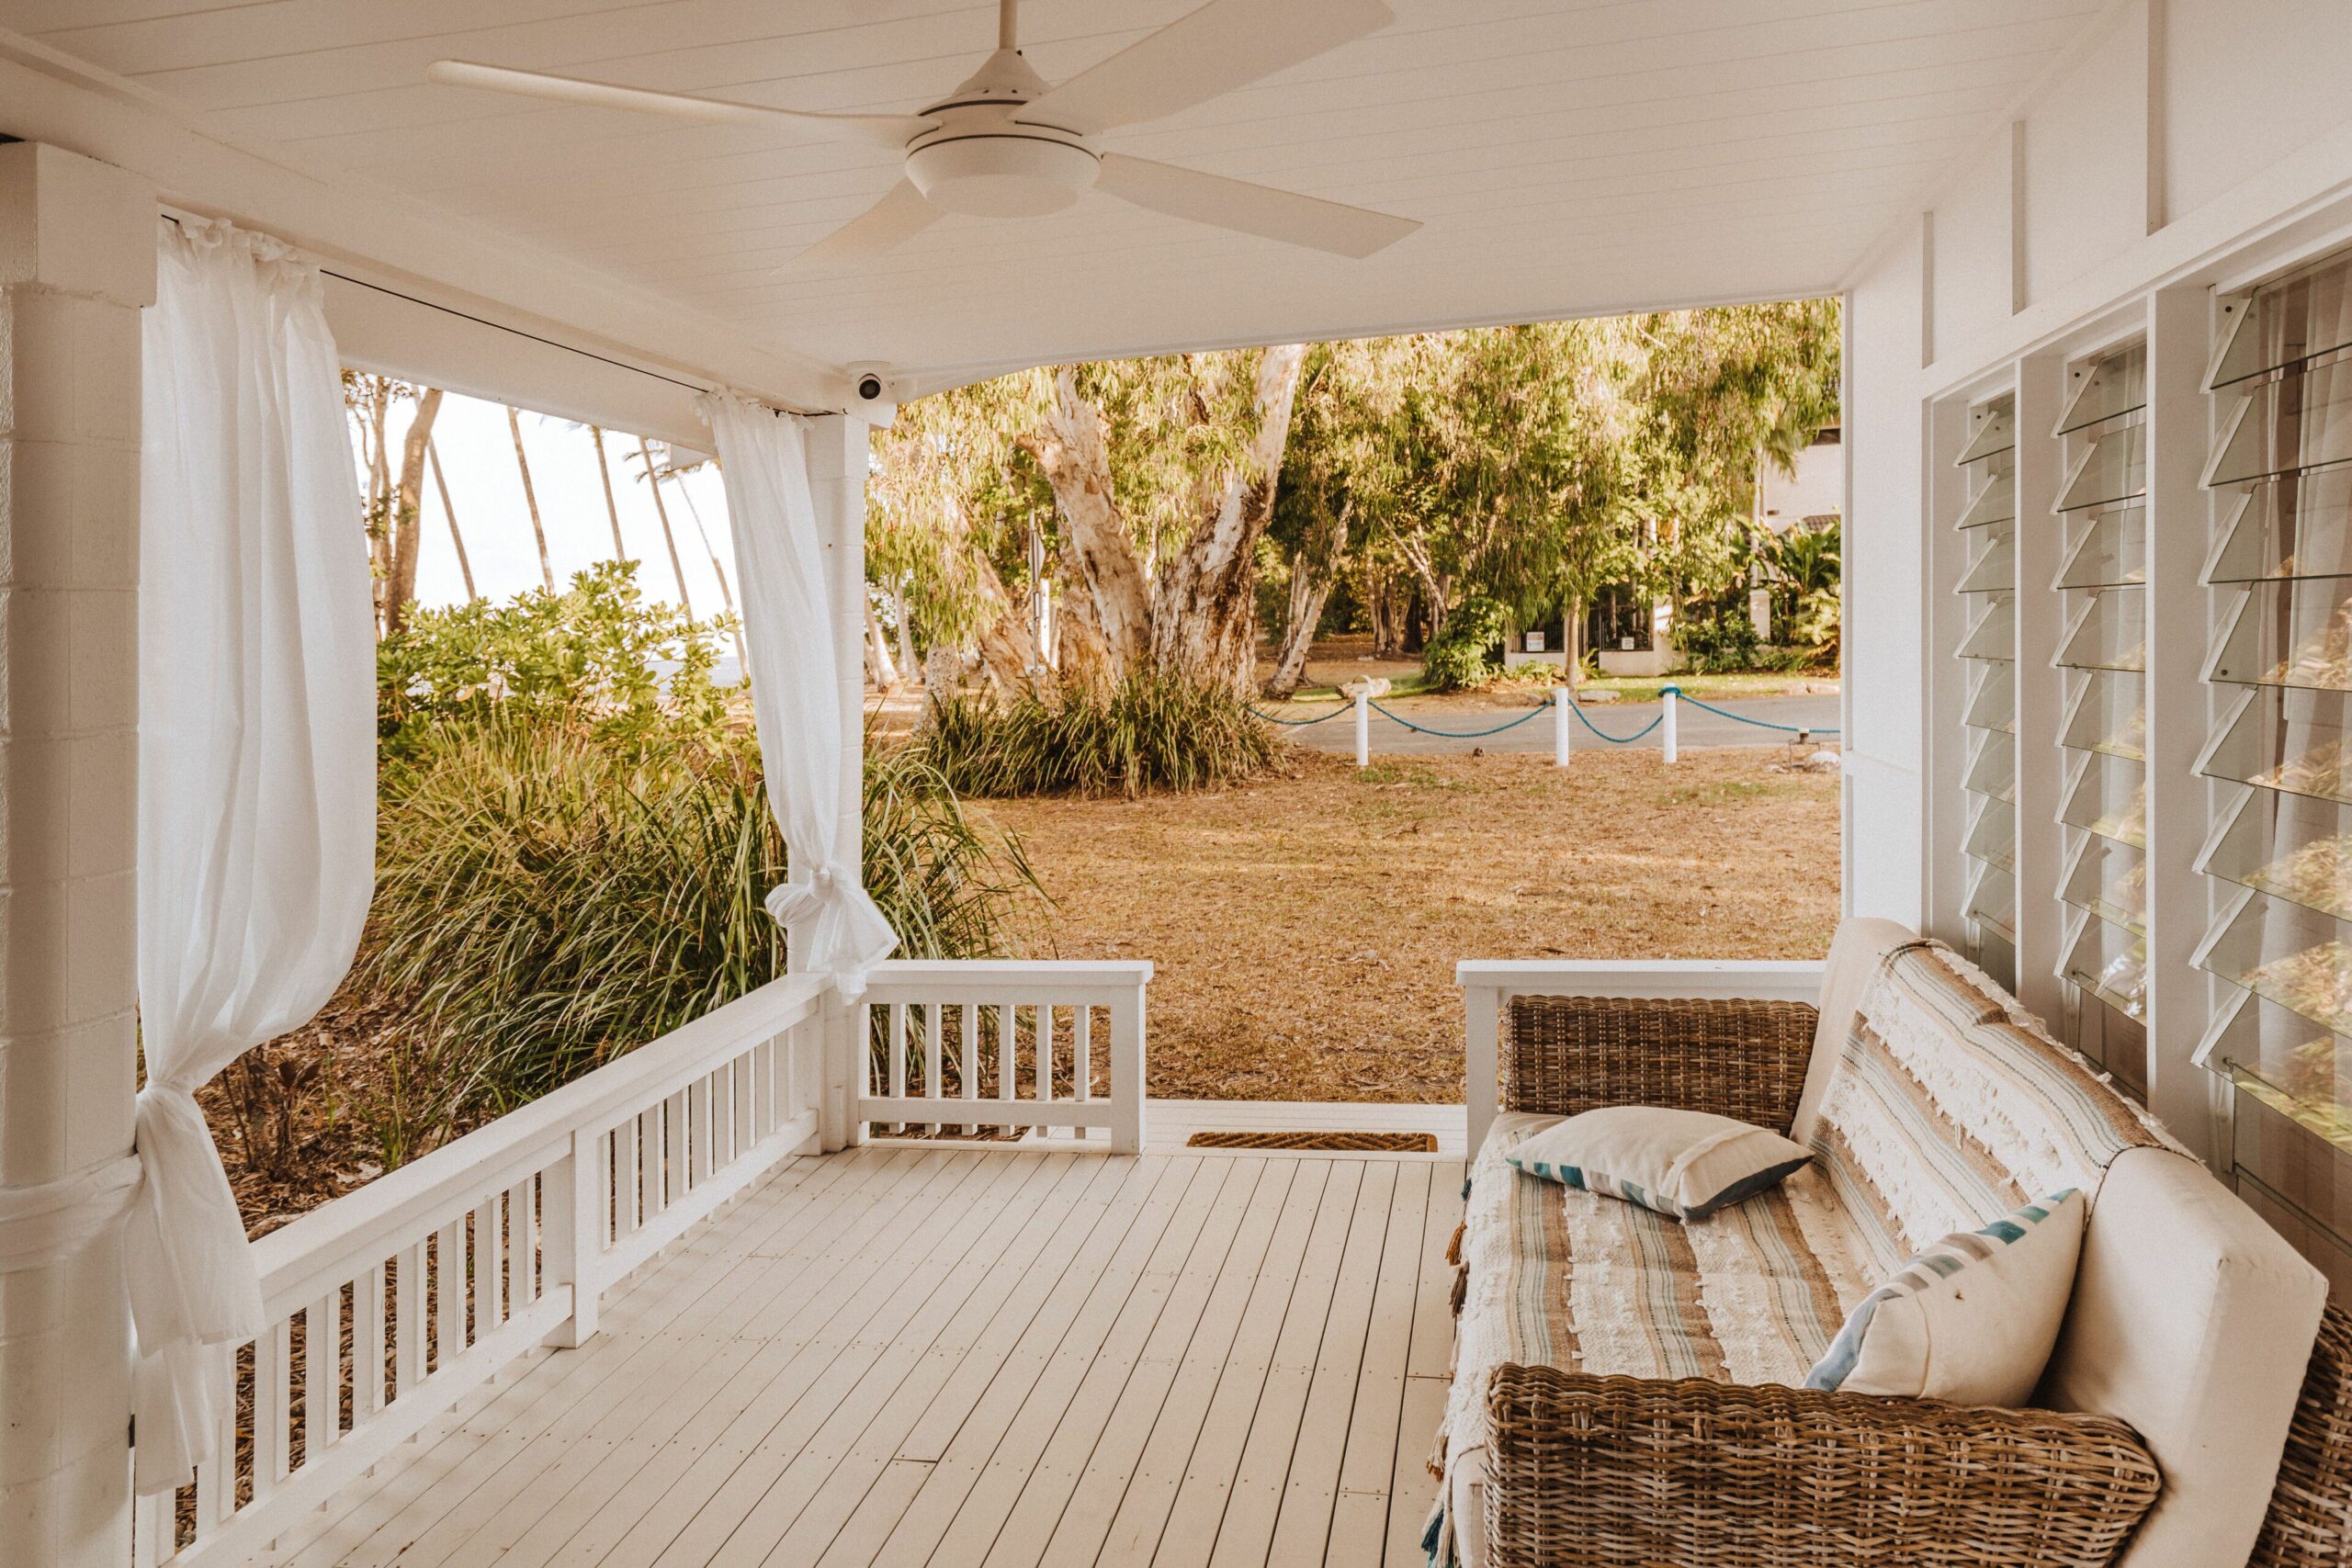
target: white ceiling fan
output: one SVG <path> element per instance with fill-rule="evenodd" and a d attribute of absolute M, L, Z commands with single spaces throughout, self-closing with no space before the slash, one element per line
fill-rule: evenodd
<path fill-rule="evenodd" d="M 1171 115 L 1377 30 L 1395 19 L 1384 0 L 1214 0 L 1058 85 L 1045 83 L 1018 51 L 1015 0 L 1000 0 L 999 47 L 967 81 L 912 116 L 809 113 L 644 89 L 458 61 L 437 61 L 427 73 L 434 80 L 574 104 L 631 109 L 712 122 L 790 125 L 822 137 L 881 145 L 904 155 L 904 175 L 873 207 L 795 258 L 797 264 L 855 261 L 878 255 L 915 234 L 944 212 L 1001 218 L 1034 217 L 1063 209 L 1090 188 L 1168 215 L 1350 257 L 1366 257 L 1419 229 L 1419 221 L 1099 149 L 1093 139 L 1103 131 Z"/>

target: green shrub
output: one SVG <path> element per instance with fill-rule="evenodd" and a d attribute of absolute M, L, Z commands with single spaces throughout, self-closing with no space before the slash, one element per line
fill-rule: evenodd
<path fill-rule="evenodd" d="M 413 998 L 416 1021 L 397 1045 L 390 1083 L 357 1113 L 373 1125 L 388 1166 L 429 1148 L 454 1131 L 516 1106 L 763 984 L 783 972 L 783 936 L 761 900 L 785 875 L 785 850 L 763 797 L 757 749 L 748 737 L 655 739 L 626 749 L 601 739 L 594 728 L 522 712 L 445 722 L 422 733 L 409 764 L 388 777 L 379 829 L 377 890 L 356 978 L 371 991 Z M 900 937 L 902 957 L 990 957 L 1006 952 L 1016 896 L 1037 891 L 1017 842 L 985 837 L 922 760 L 902 750 L 869 756 L 865 792 L 866 884 Z"/>
<path fill-rule="evenodd" d="M 555 719 L 585 727 L 605 743 L 638 744 L 659 733 L 715 737 L 726 719 L 725 695 L 710 681 L 718 642 L 732 625 L 725 616 L 706 623 L 643 599 L 633 561 L 616 561 L 582 570 L 563 592 L 529 591 L 503 604 L 486 600 L 413 611 L 406 627 L 380 642 L 378 655 L 379 732 L 386 757 L 404 760 L 442 723 L 487 717 Z"/>
<path fill-rule="evenodd" d="M 1428 690 L 1454 691 L 1476 687 L 1490 678 L 1498 665 L 1494 656 L 1505 633 L 1506 614 L 1501 604 L 1483 595 L 1472 594 L 1447 616 L 1444 631 L 1430 642 L 1423 654 L 1423 669 Z"/>
<path fill-rule="evenodd" d="M 1157 673 L 1132 673 L 1106 694 L 1071 688 L 1049 697 L 1028 694 L 1006 703 L 985 697 L 953 697 L 931 705 L 915 747 L 954 791 L 966 795 L 1003 797 L 1071 793 L 1138 795 L 1225 784 L 1249 776 L 1271 762 L 1275 744 L 1272 730 L 1231 691 Z"/>

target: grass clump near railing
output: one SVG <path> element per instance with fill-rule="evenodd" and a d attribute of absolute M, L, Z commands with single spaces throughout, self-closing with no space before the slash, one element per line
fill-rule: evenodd
<path fill-rule="evenodd" d="M 1232 691 L 1159 673 L 1132 673 L 1106 691 L 1068 688 L 1051 695 L 1028 693 L 1009 700 L 958 695 L 932 703 L 912 749 L 959 795 L 1000 797 L 1080 794 L 1142 794 L 1225 785 L 1251 776 L 1271 763 L 1277 745 L 1273 733 Z"/>
<path fill-rule="evenodd" d="M 749 737 L 669 738 L 622 747 L 578 724 L 496 718 L 437 728 L 386 781 L 375 903 L 356 979 L 371 990 L 412 998 L 413 1014 L 380 1090 L 358 1107 L 387 1164 L 398 1164 L 472 1123 L 512 1109 L 763 985 L 784 972 L 784 939 L 762 900 L 786 874 L 785 850 L 763 797 L 758 754 Z M 865 773 L 864 869 L 866 884 L 900 938 L 901 957 L 993 957 L 1008 951 L 1018 897 L 1037 891 L 1017 842 L 984 834 L 919 755 L 876 754 Z"/>

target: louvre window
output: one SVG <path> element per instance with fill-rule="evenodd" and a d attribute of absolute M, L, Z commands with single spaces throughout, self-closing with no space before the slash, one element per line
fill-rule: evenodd
<path fill-rule="evenodd" d="M 1962 773 L 1966 814 L 1962 847 L 1969 863 L 1964 908 L 1977 957 L 2003 984 L 2014 986 L 2016 970 L 2017 705 L 2016 430 L 2014 396 L 2003 395 L 1970 409 L 1968 439 L 1956 459 L 1966 477 L 1966 501 L 1958 522 L 1967 547 L 1966 563 L 1955 588 L 1963 600 L 1966 626 L 1958 652 L 1967 671 L 1962 718 L 1967 742 Z"/>

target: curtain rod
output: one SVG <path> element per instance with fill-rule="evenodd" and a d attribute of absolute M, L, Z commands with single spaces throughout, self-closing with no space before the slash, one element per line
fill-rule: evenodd
<path fill-rule="evenodd" d="M 340 272 L 322 264 L 321 274 L 347 283 L 586 358 L 591 359 L 698 393 L 718 390 L 714 387 L 676 378 L 462 310 Z M 184 226 L 181 216 L 167 210 L 159 215 L 177 226 Z"/>

